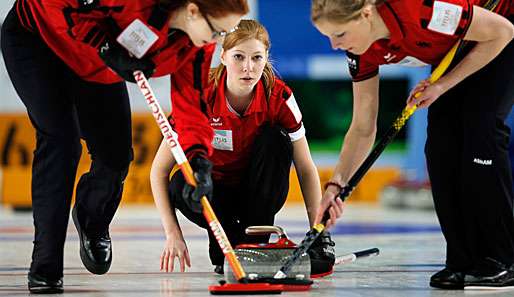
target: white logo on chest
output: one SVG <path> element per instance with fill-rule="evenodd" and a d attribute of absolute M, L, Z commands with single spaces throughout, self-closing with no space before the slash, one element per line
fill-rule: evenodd
<path fill-rule="evenodd" d="M 387 63 L 389 63 L 396 58 L 396 55 L 394 55 L 390 53 L 388 53 L 388 54 L 384 56 L 384 60 L 385 59 Z"/>
<path fill-rule="evenodd" d="M 212 120 L 211 121 L 210 125 L 213 126 L 222 126 L 223 124 L 221 120 L 221 117 L 214 117 L 210 119 Z"/>

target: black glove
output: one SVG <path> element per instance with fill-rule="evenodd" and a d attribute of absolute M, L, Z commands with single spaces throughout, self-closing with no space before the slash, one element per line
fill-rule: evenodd
<path fill-rule="evenodd" d="M 192 159 L 190 163 L 194 172 L 194 174 L 197 184 L 196 188 L 186 183 L 184 186 L 182 193 L 184 200 L 188 206 L 193 212 L 198 213 L 202 213 L 201 197 L 206 196 L 210 201 L 212 197 L 213 188 L 213 184 L 211 176 L 212 167 L 212 163 L 208 160 L 200 156 L 197 156 Z"/>
<path fill-rule="evenodd" d="M 331 239 L 330 233 L 327 231 L 323 231 L 313 243 L 308 251 L 310 257 L 311 263 L 311 275 L 327 275 L 331 273 L 335 260 L 335 248 L 334 250 L 335 243 Z"/>
<path fill-rule="evenodd" d="M 144 73 L 145 77 L 150 78 L 153 74 L 155 70 L 155 65 L 152 60 L 146 57 L 139 59 L 130 55 L 126 49 L 119 45 L 117 41 L 106 39 L 103 44 L 100 45 L 99 50 L 99 55 L 108 67 L 125 80 L 131 82 L 135 83 L 135 79 L 133 73 L 138 70 Z"/>

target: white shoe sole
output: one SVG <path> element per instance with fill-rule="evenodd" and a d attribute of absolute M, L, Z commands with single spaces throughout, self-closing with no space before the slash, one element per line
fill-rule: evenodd
<path fill-rule="evenodd" d="M 514 290 L 514 286 L 505 286 L 501 287 L 489 286 L 465 286 L 464 289 L 467 290 Z"/>

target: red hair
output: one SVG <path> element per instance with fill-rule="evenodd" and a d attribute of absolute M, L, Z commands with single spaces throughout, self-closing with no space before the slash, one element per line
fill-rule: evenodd
<path fill-rule="evenodd" d="M 173 11 L 180 8 L 185 6 L 189 3 L 193 3 L 197 5 L 200 11 L 204 14 L 217 18 L 226 16 L 232 14 L 244 15 L 249 12 L 249 8 L 247 0 L 225 0 L 221 1 L 217 0 L 159 0 L 160 4 L 168 9 L 168 10 Z"/>
<path fill-rule="evenodd" d="M 258 40 L 263 43 L 268 54 L 271 44 L 269 35 L 264 26 L 255 20 L 241 20 L 238 26 L 238 29 L 231 33 L 227 34 L 222 45 L 223 50 L 227 51 L 241 43 L 247 40 L 254 39 Z M 275 73 L 271 63 L 268 58 L 262 74 L 262 79 L 268 100 L 275 82 Z M 217 86 L 222 83 L 221 79 L 225 70 L 225 66 L 221 62 L 218 67 L 211 70 L 209 78 L 210 78 L 210 82 Z"/>

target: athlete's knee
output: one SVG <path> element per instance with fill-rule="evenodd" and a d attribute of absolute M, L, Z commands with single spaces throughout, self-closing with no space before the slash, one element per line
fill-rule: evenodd
<path fill-rule="evenodd" d="M 282 127 L 278 125 L 272 125 L 268 123 L 261 127 L 259 132 L 260 136 L 261 137 L 270 141 L 280 140 L 286 142 L 290 142 L 290 138 L 286 130 Z"/>
<path fill-rule="evenodd" d="M 101 158 L 93 158 L 91 168 L 91 172 L 97 176 L 101 176 L 113 181 L 118 182 L 123 182 L 128 174 L 129 167 L 133 157 L 132 148 L 127 155 L 123 156 L 119 156 L 118 158 L 105 160 Z"/>
<path fill-rule="evenodd" d="M 254 145 L 257 151 L 272 153 L 275 155 L 292 155 L 292 143 L 288 133 L 283 127 L 276 125 L 264 124 L 260 129 L 259 133 L 256 138 Z"/>
<path fill-rule="evenodd" d="M 79 137 L 75 135 L 60 135 L 56 136 L 39 133 L 37 135 L 37 144 L 35 154 L 45 156 L 58 156 L 60 159 L 76 166 L 81 158 L 82 148 Z"/>

